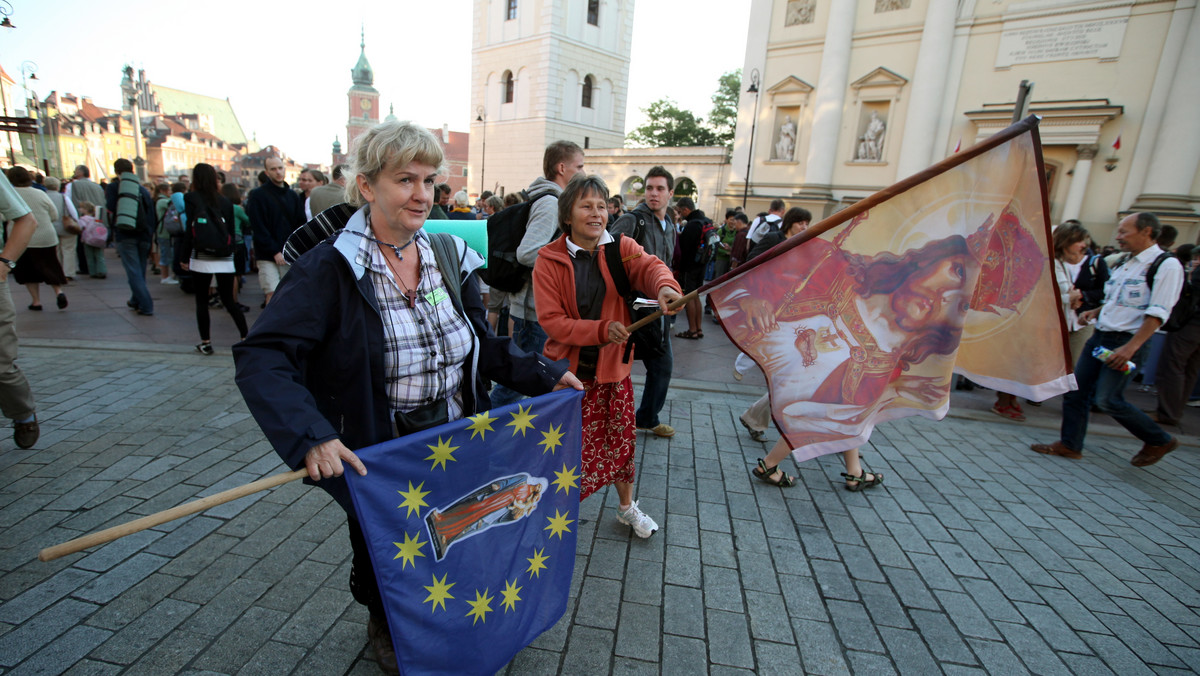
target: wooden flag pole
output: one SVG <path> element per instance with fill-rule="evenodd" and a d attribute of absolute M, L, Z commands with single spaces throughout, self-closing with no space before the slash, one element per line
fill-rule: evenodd
<path fill-rule="evenodd" d="M 209 496 L 202 498 L 116 526 L 90 534 L 41 550 L 38 556 L 39 561 L 49 561 L 147 529 L 242 497 L 305 477 L 308 474 L 306 468 L 274 475 Z"/>

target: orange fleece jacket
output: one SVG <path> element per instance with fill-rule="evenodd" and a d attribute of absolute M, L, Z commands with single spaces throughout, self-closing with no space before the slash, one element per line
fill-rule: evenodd
<path fill-rule="evenodd" d="M 631 323 L 631 316 L 627 306 L 618 293 L 606 265 L 599 266 L 606 288 L 599 320 L 582 320 L 577 306 L 573 261 L 567 250 L 565 234 L 540 250 L 533 271 L 533 288 L 539 324 L 548 336 L 543 353 L 551 359 L 569 358 L 571 372 L 577 373 L 580 347 L 602 345 L 596 369 L 596 381 L 602 383 L 619 382 L 631 374 L 631 363 L 621 363 L 626 344 L 608 343 L 608 327 L 611 321 L 618 321 L 627 326 Z M 669 268 L 656 257 L 646 254 L 643 248 L 630 237 L 621 237 L 621 256 L 633 288 L 655 298 L 664 285 L 681 291 Z M 600 255 L 603 262 L 603 250 L 606 245 L 600 245 Z"/>

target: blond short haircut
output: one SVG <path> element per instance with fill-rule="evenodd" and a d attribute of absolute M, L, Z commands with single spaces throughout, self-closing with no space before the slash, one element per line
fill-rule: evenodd
<path fill-rule="evenodd" d="M 435 136 L 422 126 L 406 121 L 388 121 L 375 126 L 356 139 L 355 149 L 350 157 L 344 196 L 349 203 L 355 206 L 361 206 L 365 203 L 357 184 L 357 177 L 361 175 L 370 183 L 374 183 L 381 172 L 390 166 L 406 166 L 414 162 L 430 165 L 442 174 L 444 157 L 440 144 Z"/>

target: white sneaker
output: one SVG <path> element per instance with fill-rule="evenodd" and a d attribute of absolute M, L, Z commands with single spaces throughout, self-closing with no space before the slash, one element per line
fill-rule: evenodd
<path fill-rule="evenodd" d="M 179 284 L 178 280 L 172 277 L 170 278 L 163 278 L 160 283 L 167 285 L 175 285 Z"/>
<path fill-rule="evenodd" d="M 654 520 L 639 509 L 637 501 L 634 501 L 628 510 L 621 512 L 618 508 L 617 518 L 620 523 L 631 526 L 638 537 L 643 538 L 648 538 L 658 530 L 658 525 Z"/>

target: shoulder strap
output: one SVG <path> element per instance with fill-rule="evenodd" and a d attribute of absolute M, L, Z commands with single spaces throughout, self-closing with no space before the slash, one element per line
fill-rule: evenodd
<path fill-rule="evenodd" d="M 1153 291 L 1154 279 L 1161 265 L 1169 258 L 1174 255 L 1169 252 L 1162 252 L 1151 264 L 1146 273 L 1146 280 L 1147 286 L 1150 291 Z"/>
<path fill-rule="evenodd" d="M 604 247 L 605 262 L 619 295 L 627 300 L 631 299 L 633 294 L 631 284 L 621 259 L 620 244 L 623 235 L 619 233 L 614 236 L 613 240 Z"/>
<path fill-rule="evenodd" d="M 444 283 L 448 278 L 455 281 L 446 285 L 457 307 L 462 308 L 461 289 L 462 282 L 461 273 L 461 258 L 453 236 L 446 233 L 428 233 L 437 266 L 443 277 Z"/>

